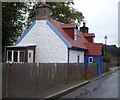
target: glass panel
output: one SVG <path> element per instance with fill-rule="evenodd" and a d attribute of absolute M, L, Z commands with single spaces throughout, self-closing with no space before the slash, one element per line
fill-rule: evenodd
<path fill-rule="evenodd" d="M 13 62 L 18 62 L 18 51 L 14 51 L 14 55 Z"/>
<path fill-rule="evenodd" d="M 31 53 L 29 53 L 29 58 L 31 58 Z"/>
<path fill-rule="evenodd" d="M 20 51 L 20 62 L 25 62 L 25 55 L 23 51 Z"/>
<path fill-rule="evenodd" d="M 90 62 L 92 62 L 92 58 L 90 58 Z"/>
<path fill-rule="evenodd" d="M 12 61 L 12 51 L 8 51 L 8 61 Z"/>
<path fill-rule="evenodd" d="M 93 58 L 91 57 L 89 57 L 89 62 L 92 63 L 93 62 Z"/>

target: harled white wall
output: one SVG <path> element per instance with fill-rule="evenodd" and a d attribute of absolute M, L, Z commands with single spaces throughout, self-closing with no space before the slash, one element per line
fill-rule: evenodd
<path fill-rule="evenodd" d="M 43 20 L 43 22 L 41 19 L 40 21 L 36 21 L 36 24 L 34 26 L 29 32 L 22 40 L 18 45 L 25 44 L 36 44 L 36 51 L 35 58 L 35 62 L 48 63 L 67 63 L 67 59 L 68 59 L 67 55 L 68 51 L 67 52 L 67 47 L 64 43 L 52 30 L 46 23 L 47 22 Z"/>
<path fill-rule="evenodd" d="M 70 63 L 77 63 L 78 61 L 78 54 L 79 56 L 79 63 L 84 63 L 84 52 L 82 51 L 70 50 L 70 56 L 69 60 L 70 58 Z"/>
<path fill-rule="evenodd" d="M 52 29 L 47 25 L 45 20 L 37 20 L 35 25 L 33 27 L 29 32 L 22 40 L 18 45 L 32 44 L 36 44 L 35 62 L 40 63 L 38 62 L 43 63 L 67 63 L 68 61 L 68 51 L 67 47 L 63 41 L 55 34 L 57 33 L 54 33 Z M 83 63 L 84 61 L 84 52 L 80 51 L 72 50 L 70 50 L 69 55 L 70 58 L 69 59 L 70 61 L 68 62 L 72 63 L 76 63 L 77 61 L 78 56 L 79 54 L 80 63 Z"/>

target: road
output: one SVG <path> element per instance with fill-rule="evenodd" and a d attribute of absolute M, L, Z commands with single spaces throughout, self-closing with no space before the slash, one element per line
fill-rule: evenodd
<path fill-rule="evenodd" d="M 70 93 L 61 97 L 62 98 L 75 98 L 73 99 L 82 98 L 118 98 L 118 76 L 118 72 L 120 73 L 120 69 L 119 71 L 118 69 L 117 71 L 114 71 L 114 72 L 103 77 L 97 80 L 93 81 L 86 85 L 82 87 L 77 89 L 78 90 L 73 91 Z M 119 73 L 119 77 L 120 75 Z"/>

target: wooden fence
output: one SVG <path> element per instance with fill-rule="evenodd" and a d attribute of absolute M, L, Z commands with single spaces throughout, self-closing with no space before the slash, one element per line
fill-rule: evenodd
<path fill-rule="evenodd" d="M 66 85 L 74 82 L 81 81 L 85 80 L 85 74 L 84 65 L 82 64 L 76 64 L 58 63 L 53 63 L 49 64 L 41 63 L 37 66 L 37 64 L 33 63 L 30 64 L 30 63 L 17 64 L 13 63 L 14 64 L 3 63 L 2 74 L 3 74 L 2 81 L 3 87 L 2 85 L 3 98 L 22 98 L 27 97 L 33 94 L 37 91 L 41 91 L 42 92 L 47 90 L 61 85 L 66 84 Z M 88 78 L 89 79 L 97 76 L 97 65 L 95 64 L 90 64 L 88 67 L 88 72 L 87 70 Z"/>
<path fill-rule="evenodd" d="M 34 91 L 35 93 L 35 88 L 36 88 L 35 86 L 36 82 L 35 84 L 36 78 L 36 64 L 3 64 L 3 71 L 2 84 L 3 90 L 2 88 L 3 92 L 2 90 L 3 96 L 3 98 L 8 97 L 26 97 L 24 96 L 29 95 L 33 93 Z"/>

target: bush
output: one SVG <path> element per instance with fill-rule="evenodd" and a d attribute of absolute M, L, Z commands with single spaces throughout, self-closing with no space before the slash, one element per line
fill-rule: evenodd
<path fill-rule="evenodd" d="M 103 56 L 103 62 L 105 62 L 109 63 L 110 61 L 110 57 L 106 56 Z"/>
<path fill-rule="evenodd" d="M 120 66 L 120 57 L 118 57 L 117 60 L 117 66 Z"/>

